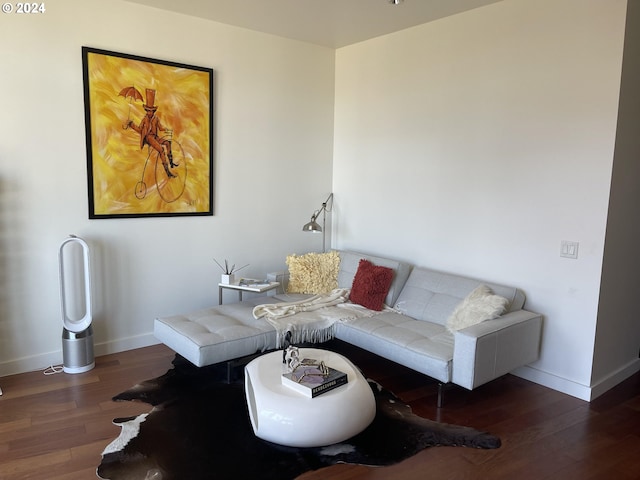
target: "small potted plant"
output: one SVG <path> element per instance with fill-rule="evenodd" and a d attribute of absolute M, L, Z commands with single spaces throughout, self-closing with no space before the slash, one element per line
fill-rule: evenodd
<path fill-rule="evenodd" d="M 225 258 L 224 262 L 224 266 L 214 258 L 214 260 L 218 266 L 222 269 L 223 273 L 221 276 L 221 283 L 226 284 L 232 284 L 235 280 L 235 273 L 248 266 L 249 264 L 243 266 L 238 268 L 235 267 L 235 263 L 230 266 L 229 267 L 229 263 Z"/>

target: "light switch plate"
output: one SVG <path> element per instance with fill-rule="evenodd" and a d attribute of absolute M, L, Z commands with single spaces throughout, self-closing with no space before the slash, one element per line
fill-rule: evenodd
<path fill-rule="evenodd" d="M 561 243 L 561 247 L 560 256 L 562 257 L 574 259 L 578 259 L 578 252 L 579 242 L 562 240 Z"/>

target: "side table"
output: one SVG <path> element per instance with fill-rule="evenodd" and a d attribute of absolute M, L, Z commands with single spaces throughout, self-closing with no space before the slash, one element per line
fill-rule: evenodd
<path fill-rule="evenodd" d="M 223 301 L 223 289 L 230 289 L 238 291 L 238 295 L 239 301 L 242 301 L 242 296 L 243 292 L 262 293 L 272 290 L 280 286 L 280 282 L 270 282 L 267 284 L 259 284 L 254 286 L 250 285 L 240 285 L 239 281 L 227 284 L 223 283 L 218 283 L 219 291 L 219 305 L 222 305 Z"/>

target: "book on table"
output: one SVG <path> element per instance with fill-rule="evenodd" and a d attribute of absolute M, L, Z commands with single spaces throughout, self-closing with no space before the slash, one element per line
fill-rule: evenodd
<path fill-rule="evenodd" d="M 305 358 L 301 362 L 299 366 L 292 372 L 282 374 L 282 384 L 308 397 L 313 398 L 346 384 L 348 380 L 347 374 L 336 369 L 327 366 L 318 360 Z"/>
<path fill-rule="evenodd" d="M 252 287 L 261 287 L 270 285 L 270 282 L 267 280 L 261 279 L 241 278 L 239 282 L 239 286 Z"/>

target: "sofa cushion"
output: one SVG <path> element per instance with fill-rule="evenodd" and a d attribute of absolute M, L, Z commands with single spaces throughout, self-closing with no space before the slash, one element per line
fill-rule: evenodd
<path fill-rule="evenodd" d="M 258 304 L 278 302 L 274 297 L 256 297 L 242 302 L 199 310 L 185 314 L 175 315 L 154 319 L 154 336 L 197 366 L 203 366 L 221 362 L 274 348 L 276 344 L 276 331 L 266 320 L 253 318 L 253 307 Z"/>
<path fill-rule="evenodd" d="M 485 284 L 491 288 L 495 294 L 506 297 L 509 301 L 505 312 L 509 312 L 522 309 L 524 304 L 524 294 L 518 289 L 448 273 L 441 272 L 421 267 L 417 267 L 412 270 L 394 306 L 400 312 L 416 319 L 430 321 L 444 326 L 458 304 L 472 291 L 481 284 Z"/>
<path fill-rule="evenodd" d="M 475 289 L 461 302 L 456 307 L 447 320 L 446 327 L 451 333 L 479 323 L 496 318 L 503 313 L 508 303 L 507 299 L 501 296 L 493 294 L 492 290 L 487 286 L 483 284 Z"/>
<path fill-rule="evenodd" d="M 369 309 L 378 311 L 382 310 L 383 306 L 393 278 L 393 270 L 387 267 L 377 266 L 365 259 L 361 259 L 359 263 L 359 267 L 355 275 L 350 294 L 350 300 Z"/>
<path fill-rule="evenodd" d="M 338 287 L 337 281 L 340 264 L 340 255 L 335 251 L 324 253 L 310 253 L 302 255 L 289 255 L 286 259 L 290 274 L 287 293 L 317 294 L 327 293 Z"/>
<path fill-rule="evenodd" d="M 394 272 L 393 279 L 385 299 L 384 303 L 390 306 L 394 305 L 411 271 L 412 266 L 408 263 L 362 253 L 343 250 L 339 252 L 340 258 L 340 267 L 338 277 L 338 288 L 351 288 L 361 259 L 367 259 L 375 265 L 391 268 Z"/>
<path fill-rule="evenodd" d="M 429 322 L 421 321 L 393 312 L 384 312 L 372 317 L 356 319 L 341 323 L 336 325 L 336 338 L 352 344 L 388 359 L 394 361 L 445 383 L 451 381 L 453 355 L 454 351 L 454 336 L 443 326 Z"/>

